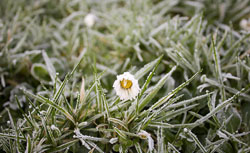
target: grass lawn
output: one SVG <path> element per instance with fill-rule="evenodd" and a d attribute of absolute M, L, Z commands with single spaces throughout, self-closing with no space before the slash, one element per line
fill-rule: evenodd
<path fill-rule="evenodd" d="M 128 153 L 250 153 L 250 29 L 250 0 L 93 0 L 0 0 L 0 152 L 13 153 L 47 153 L 51 152 L 74 153 L 113 153 L 117 152 Z"/>

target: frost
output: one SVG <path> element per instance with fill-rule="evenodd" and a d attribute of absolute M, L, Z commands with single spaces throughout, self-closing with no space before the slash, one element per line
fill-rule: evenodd
<path fill-rule="evenodd" d="M 148 143 L 149 150 L 152 151 L 154 148 L 154 141 L 149 133 L 143 130 L 142 129 L 140 133 L 137 134 L 143 139 L 147 139 Z"/>
<path fill-rule="evenodd" d="M 109 141 L 109 143 L 113 144 L 117 142 L 118 140 L 118 138 L 111 138 Z"/>

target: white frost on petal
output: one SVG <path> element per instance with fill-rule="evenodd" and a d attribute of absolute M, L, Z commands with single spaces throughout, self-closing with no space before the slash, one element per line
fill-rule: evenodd
<path fill-rule="evenodd" d="M 139 94 L 140 90 L 139 83 L 138 85 L 138 80 L 135 79 L 133 75 L 128 72 L 123 73 L 125 74 L 119 75 L 118 74 L 117 79 L 114 83 L 113 86 L 115 90 L 117 95 L 119 96 L 121 100 L 130 100 L 135 99 L 138 94 Z M 132 82 L 132 86 L 131 87 L 127 89 L 122 87 L 120 82 L 124 79 L 127 80 L 128 80 Z"/>
<path fill-rule="evenodd" d="M 137 134 L 143 139 L 147 139 L 148 143 L 149 150 L 152 151 L 153 151 L 154 147 L 154 141 L 149 133 L 143 130 L 142 129 L 140 133 Z"/>

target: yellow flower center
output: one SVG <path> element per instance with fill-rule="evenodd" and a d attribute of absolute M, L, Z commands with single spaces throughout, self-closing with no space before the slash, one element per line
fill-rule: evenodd
<path fill-rule="evenodd" d="M 143 134 L 138 135 L 143 139 L 147 139 L 147 136 Z"/>
<path fill-rule="evenodd" d="M 120 85 L 123 86 L 121 87 L 127 89 L 131 87 L 132 85 L 132 81 L 126 79 L 122 79 L 124 80 L 120 81 Z"/>

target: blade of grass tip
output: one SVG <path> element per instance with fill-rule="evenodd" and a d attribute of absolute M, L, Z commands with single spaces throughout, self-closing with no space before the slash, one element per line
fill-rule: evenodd
<path fill-rule="evenodd" d="M 71 90 L 68 92 L 73 93 L 75 92 L 76 84 L 79 82 L 77 81 L 79 80 L 75 79 L 71 81 L 74 81 L 72 82 L 69 90 Z M 72 107 L 73 108 L 75 104 L 74 105 L 75 101 L 74 102 L 75 95 L 74 94 L 70 94 L 69 99 L 70 99 L 69 102 Z M 76 104 L 75 108 L 78 107 Z M 77 95 L 78 97 L 78 92 Z"/>
<path fill-rule="evenodd" d="M 90 146 L 91 146 L 101 153 L 104 153 L 96 144 L 91 141 L 87 141 Z"/>
<path fill-rule="evenodd" d="M 68 101 L 65 95 L 63 94 L 64 101 L 68 111 L 70 111 L 68 112 L 74 116 L 74 110 Z"/>
<path fill-rule="evenodd" d="M 19 52 L 18 51 L 23 45 L 28 35 L 27 31 L 25 34 L 17 44 L 13 50 L 10 51 L 13 53 Z"/>
<path fill-rule="evenodd" d="M 82 77 L 82 81 L 80 91 L 80 106 L 83 101 L 85 96 L 86 96 L 85 93 L 85 82 L 84 77 Z"/>
<path fill-rule="evenodd" d="M 139 46 L 140 46 L 140 43 L 138 43 L 133 46 L 133 47 L 136 52 L 137 57 L 141 63 L 142 62 L 143 62 L 142 54 L 141 56 L 142 51 Z"/>
<path fill-rule="evenodd" d="M 93 148 L 87 153 L 94 153 L 95 148 Z"/>
<path fill-rule="evenodd" d="M 69 147 L 65 149 L 64 153 L 68 153 L 69 149 Z"/>
<path fill-rule="evenodd" d="M 118 119 L 114 118 L 110 118 L 112 117 L 108 118 L 108 121 L 110 121 L 117 124 L 121 125 L 123 127 L 128 131 L 129 131 L 126 125 L 125 124 L 125 123 Z"/>
<path fill-rule="evenodd" d="M 53 146 L 56 146 L 55 142 L 54 142 L 50 136 L 50 134 L 49 134 L 47 126 L 43 117 L 41 117 L 42 124 L 43 128 L 45 131 L 47 139 L 50 143 L 52 143 Z"/>
<path fill-rule="evenodd" d="M 165 108 L 167 109 L 176 108 L 182 106 L 187 105 L 196 101 L 204 98 L 214 93 L 215 92 L 212 92 L 208 93 L 201 95 L 195 97 L 187 100 L 181 101 L 177 103 L 170 105 L 167 107 Z"/>
<path fill-rule="evenodd" d="M 103 92 L 102 93 L 102 97 L 104 104 L 105 111 L 108 118 L 110 117 L 110 115 L 109 106 L 105 96 Z"/>
<path fill-rule="evenodd" d="M 130 63 L 130 61 L 131 61 L 129 57 L 127 58 L 126 59 L 121 69 L 121 72 L 124 72 Z"/>
<path fill-rule="evenodd" d="M 75 134 L 74 138 L 82 139 L 86 141 L 91 141 L 100 142 L 107 143 L 110 141 L 108 139 L 104 138 L 95 137 L 81 134 L 79 130 L 79 129 L 76 130 L 78 131 L 77 133 L 75 129 L 75 131 L 74 131 L 76 135 Z"/>
<path fill-rule="evenodd" d="M 168 77 L 176 70 L 176 66 L 174 66 L 159 82 L 155 85 L 153 90 L 140 102 L 138 111 L 140 111 L 153 99 L 156 94 L 165 83 Z"/>
<path fill-rule="evenodd" d="M 158 61 L 157 59 L 157 63 L 156 63 L 154 68 L 150 73 L 147 78 L 147 79 L 144 84 L 140 93 L 138 97 L 139 100 L 140 98 L 146 90 L 155 72 L 159 64 L 163 57 L 162 55 L 161 57 Z"/>
<path fill-rule="evenodd" d="M 213 58 L 214 56 L 215 66 L 216 76 L 220 84 L 220 89 L 222 97 L 222 101 L 225 101 L 226 99 L 226 97 L 224 85 L 223 83 L 221 71 L 220 60 L 217 53 L 217 50 L 216 50 L 213 38 L 212 36 L 212 41 L 213 55 L 214 55 Z"/>
<path fill-rule="evenodd" d="M 214 70 L 214 66 L 213 66 L 211 61 L 210 60 L 211 54 L 210 56 L 211 51 L 210 53 L 211 48 L 209 50 L 208 48 L 208 46 L 203 44 L 202 42 L 201 48 L 202 47 L 201 49 L 202 51 L 201 55 L 202 53 L 204 58 L 205 56 L 204 62 L 206 62 L 208 67 L 210 71 L 213 71 Z M 209 38 L 209 36 L 208 36 L 204 39 L 206 39 L 206 43 Z M 209 51 L 207 51 L 208 49 Z"/>
<path fill-rule="evenodd" d="M 194 123 L 192 123 L 194 127 L 202 123 L 214 115 L 219 111 L 225 107 L 230 103 L 236 99 L 236 98 L 240 96 L 240 94 L 246 91 L 250 88 L 250 84 L 248 84 L 248 85 L 236 94 L 230 98 L 221 103 L 209 113 L 205 116 L 198 120 Z"/>
<path fill-rule="evenodd" d="M 42 52 L 42 55 L 45 61 L 46 66 L 50 76 L 53 83 L 55 83 L 56 79 L 55 81 L 56 75 L 56 71 L 50 59 L 44 49 Z"/>
<path fill-rule="evenodd" d="M 110 68 L 107 66 L 100 64 L 96 64 L 96 68 L 100 71 L 104 71 L 113 75 L 117 75 L 117 72 L 113 69 L 115 68 Z"/>
<path fill-rule="evenodd" d="M 144 122 L 140 122 L 134 127 L 140 126 L 140 128 L 138 128 L 138 131 L 145 129 L 148 125 L 156 116 L 162 112 L 163 112 L 163 108 L 164 110 L 168 105 L 173 103 L 179 100 L 183 95 L 181 95 L 176 98 L 171 99 L 169 102 L 157 110 L 153 112 L 153 114 L 148 117 L 144 117 L 144 114 L 143 113 L 141 114 L 140 115 L 141 118 L 146 118 L 142 121 Z M 145 114 L 148 112 L 150 111 L 145 111 Z"/>
<path fill-rule="evenodd" d="M 199 114 L 192 111 L 189 111 L 187 112 L 194 116 L 198 118 L 199 119 L 203 117 L 203 116 Z M 213 122 L 211 120 L 207 120 L 208 123 L 216 127 L 218 127 L 218 125 L 217 125 Z"/>
<path fill-rule="evenodd" d="M 243 142 L 237 138 L 236 138 L 234 134 L 232 134 L 229 132 L 225 130 L 222 130 L 222 132 L 226 133 L 230 138 L 239 143 L 247 147 L 249 145 Z"/>
<path fill-rule="evenodd" d="M 79 108 L 78 108 L 80 104 L 80 93 L 77 92 L 77 96 L 76 103 L 74 110 L 75 113 Z M 74 103 L 70 104 L 72 107 L 73 105 L 72 104 Z"/>
<path fill-rule="evenodd" d="M 185 94 L 182 94 L 178 95 L 178 96 L 174 98 L 175 97 L 172 98 L 160 108 L 156 111 L 160 112 L 164 109 L 165 110 L 167 110 L 168 106 L 171 105 L 176 102 L 180 100 L 184 95 Z"/>
<path fill-rule="evenodd" d="M 82 53 L 80 55 L 78 59 L 79 59 L 78 62 L 70 74 L 69 78 L 70 77 L 71 78 L 73 74 L 74 74 L 76 70 L 79 66 L 83 60 L 84 58 L 84 56 L 87 51 L 87 49 L 84 49 Z"/>
<path fill-rule="evenodd" d="M 99 87 L 99 80 L 95 80 L 97 81 L 96 87 L 95 85 L 96 99 L 97 104 L 98 112 L 103 112 L 104 109 L 103 108 L 101 95 Z"/>
<path fill-rule="evenodd" d="M 48 99 L 40 95 L 37 95 L 42 99 L 44 100 L 40 101 L 51 106 L 55 108 L 61 112 L 63 114 L 71 121 L 75 124 L 74 118 L 63 108 L 60 106 L 54 103 Z"/>
<path fill-rule="evenodd" d="M 69 79 L 71 78 L 78 67 L 83 60 L 84 54 L 82 54 L 80 58 L 79 56 L 80 59 L 76 65 L 71 72 L 72 73 L 70 73 L 66 75 L 64 80 L 62 84 L 60 85 L 59 89 L 54 97 L 55 102 L 57 102 L 57 101 L 59 98 L 61 94 L 61 93 Z"/>
<path fill-rule="evenodd" d="M 153 29 L 152 30 L 149 35 L 152 37 L 161 31 L 165 29 L 166 29 L 167 25 L 168 27 L 168 22 L 165 22 L 163 23 L 157 27 Z"/>
<path fill-rule="evenodd" d="M 126 134 L 125 134 L 117 128 L 115 126 L 114 128 L 115 132 L 122 138 L 125 140 L 127 140 L 127 138 Z"/>
<path fill-rule="evenodd" d="M 136 114 L 138 114 L 139 110 L 139 100 L 146 90 L 147 89 L 150 82 L 159 64 L 162 58 L 160 58 L 157 62 L 153 70 L 151 71 L 146 80 L 138 97 L 136 103 Z"/>
<path fill-rule="evenodd" d="M 186 132 L 195 142 L 201 150 L 203 153 L 208 153 L 204 146 L 203 146 L 195 134 L 192 133 L 191 130 L 189 130 L 185 128 L 184 127 L 184 132 Z"/>
<path fill-rule="evenodd" d="M 242 74 L 243 70 L 243 69 L 240 64 L 241 62 L 240 63 L 240 59 L 241 58 L 237 57 L 236 66 L 236 75 L 237 73 L 236 77 L 240 78 L 244 77 L 242 75 L 244 74 Z M 238 90 L 239 89 L 243 88 L 242 87 L 242 83 L 244 82 L 240 81 L 237 83 Z"/>
<path fill-rule="evenodd" d="M 70 14 L 70 15 L 63 19 L 62 24 L 60 24 L 59 28 L 60 30 L 64 29 L 64 28 L 67 24 L 71 23 L 72 20 L 77 17 L 82 17 L 80 16 L 84 17 L 85 13 L 81 11 L 76 11 L 78 12 L 74 12 Z"/>
<path fill-rule="evenodd" d="M 188 62 L 193 61 L 193 56 L 188 49 L 187 49 L 180 43 L 176 44 L 175 42 L 171 41 L 170 42 L 171 46 L 180 53 L 181 53 L 182 57 L 188 61 Z"/>
<path fill-rule="evenodd" d="M 182 52 L 179 51 L 181 50 L 174 50 L 175 53 L 178 59 L 178 61 L 182 61 L 183 65 L 184 66 L 191 70 L 193 73 L 197 71 L 196 69 L 195 71 L 195 68 L 190 61 L 187 61 L 189 60 L 184 57 Z"/>
<path fill-rule="evenodd" d="M 201 33 L 201 31 L 203 27 L 203 20 L 204 14 L 202 13 L 200 13 L 199 21 L 196 29 L 196 33 Z"/>
<path fill-rule="evenodd" d="M 137 153 L 143 153 L 140 145 L 137 141 L 135 144 L 135 146 Z"/>
<path fill-rule="evenodd" d="M 217 49 L 219 52 L 226 39 L 228 34 L 228 30 L 225 30 L 225 32 L 221 40 L 218 44 L 217 47 Z"/>
<path fill-rule="evenodd" d="M 163 129 L 159 127 L 157 129 L 157 142 L 158 152 L 159 152 L 161 153 L 166 152 L 165 147 L 166 144 L 165 144 L 164 140 Z"/>
<path fill-rule="evenodd" d="M 57 112 L 56 111 L 58 110 L 55 109 L 51 109 L 53 110 L 50 114 L 49 116 L 47 112 L 46 115 L 46 121 L 50 122 L 52 125 L 55 124 L 56 124 L 56 116 Z M 49 119 L 50 119 L 50 120 L 49 121 Z"/>
<path fill-rule="evenodd" d="M 10 120 L 10 122 L 12 129 L 16 129 L 16 127 L 13 120 L 12 116 L 8 108 L 6 109 Z"/>
<path fill-rule="evenodd" d="M 101 106 L 100 111 L 103 112 L 103 108 L 104 108 L 107 116 L 109 119 L 110 114 L 109 116 L 109 108 L 108 103 L 104 94 L 103 89 L 101 85 L 100 79 L 97 80 L 98 83 L 96 84 L 97 86 L 96 85 L 97 91 L 96 89 L 97 96 L 97 100 L 100 100 L 98 101 L 100 108 Z M 100 78 L 99 76 L 98 78 Z"/>
<path fill-rule="evenodd" d="M 208 103 L 207 101 L 208 105 L 209 111 L 211 111 L 215 108 L 216 98 L 217 92 L 216 90 L 212 96 L 212 99 L 209 95 L 207 99 L 208 99 Z M 213 119 L 215 122 L 217 127 L 220 127 L 221 125 L 218 119 L 217 120 L 217 116 L 213 115 Z"/>
<path fill-rule="evenodd" d="M 202 15 L 200 14 L 199 14 L 195 15 L 195 16 L 190 19 L 192 20 L 190 20 L 182 27 L 172 36 L 172 38 L 176 38 L 182 33 L 185 31 L 189 31 L 187 29 L 191 26 L 192 26 L 194 22 L 198 19 L 200 18 L 198 17 Z"/>
<path fill-rule="evenodd" d="M 190 105 L 180 109 L 173 111 L 167 112 L 169 113 L 163 114 L 166 116 L 163 116 L 160 118 L 155 121 L 157 121 L 172 120 L 170 119 L 174 118 L 179 115 L 183 113 L 186 113 L 187 111 L 192 109 L 198 106 L 200 104 L 192 104 L 194 105 Z"/>
<path fill-rule="evenodd" d="M 68 77 L 69 75 L 67 74 L 64 80 L 61 84 L 58 90 L 54 96 L 52 103 L 58 104 L 57 103 L 59 99 L 62 94 L 63 90 L 65 87 L 68 81 L 69 77 Z M 46 115 L 46 122 L 51 116 L 52 115 L 52 117 L 53 119 L 53 115 L 52 114 L 56 114 L 54 113 L 55 111 L 52 106 L 49 105 L 48 111 L 47 111 L 48 113 Z"/>
<path fill-rule="evenodd" d="M 34 104 L 29 98 L 26 94 L 25 96 L 30 105 L 32 106 L 33 110 L 35 110 L 37 114 L 39 114 L 40 116 L 40 107 L 38 107 L 39 110 L 37 110 L 36 106 Z M 38 106 L 39 106 L 39 105 L 38 104 Z"/>
<path fill-rule="evenodd" d="M 195 63 L 194 61 L 195 65 L 194 65 L 196 68 L 196 70 L 200 70 L 201 69 L 200 62 L 200 53 L 196 48 L 194 51 L 194 59 Z"/>
<path fill-rule="evenodd" d="M 171 149 L 172 150 L 177 153 L 181 153 L 173 146 L 175 145 L 172 145 L 172 144 L 168 142 L 169 149 L 170 147 Z"/>
<path fill-rule="evenodd" d="M 70 77 L 69 76 L 71 75 L 67 74 L 65 77 L 64 81 L 62 82 L 59 88 L 54 96 L 53 101 L 54 103 L 58 103 L 57 102 L 63 91 L 63 90 L 65 87 Z"/>
<path fill-rule="evenodd" d="M 100 113 L 95 115 L 87 120 L 87 125 L 82 128 L 84 128 L 85 127 L 97 119 L 105 115 L 106 112 L 102 112 L 104 113 Z M 110 112 L 112 112 L 118 110 L 120 109 L 118 108 L 123 108 L 128 106 L 129 103 L 121 103 L 123 104 L 119 104 L 111 108 L 110 107 Z"/>
<path fill-rule="evenodd" d="M 79 139 L 75 139 L 73 140 L 62 144 L 62 145 L 55 147 L 54 147 L 46 152 L 49 152 L 47 153 L 54 152 L 59 152 L 70 147 L 79 141 Z"/>
<path fill-rule="evenodd" d="M 0 139 L 0 146 L 2 149 L 3 150 L 6 152 L 11 152 L 9 148 L 9 144 L 7 140 L 9 139 L 2 139 L 4 138 Z"/>
<path fill-rule="evenodd" d="M 97 128 L 99 129 L 95 128 L 89 128 L 84 130 L 87 130 L 85 131 L 98 132 L 96 131 L 103 132 L 117 132 L 113 129 L 105 129 Z M 119 130 L 128 136 L 140 138 L 140 136 L 136 134 L 129 132 L 125 132 L 127 131 Z"/>
<path fill-rule="evenodd" d="M 26 138 L 21 136 L 11 135 L 4 133 L 0 133 L 0 137 L 2 137 L 10 139 L 17 140 L 17 136 L 19 140 L 26 140 Z"/>
<path fill-rule="evenodd" d="M 178 128 L 191 127 L 189 128 L 194 127 L 194 124 L 193 123 L 181 124 L 172 124 L 160 122 L 152 122 L 147 126 L 151 127 L 155 127 L 168 128 L 172 128 L 170 129 L 174 128 Z"/>
<path fill-rule="evenodd" d="M 27 56 L 32 55 L 36 55 L 41 53 L 41 50 L 29 50 L 31 51 L 26 51 L 23 53 L 16 54 L 12 55 L 10 55 L 10 59 L 13 60 L 26 57 Z"/>
<path fill-rule="evenodd" d="M 85 112 L 83 110 L 85 109 L 85 105 L 82 103 L 80 103 L 79 109 L 77 110 L 77 114 L 76 112 L 78 119 L 81 115 L 82 117 L 82 114 Z M 96 85 L 96 80 L 92 85 L 87 91 L 87 93 L 85 97 L 84 96 L 85 101 L 89 96 L 90 94 L 93 90 Z"/>
<path fill-rule="evenodd" d="M 33 151 L 32 152 L 33 145 L 32 145 L 30 136 L 29 134 L 27 138 L 26 139 L 26 144 L 27 142 L 26 147 L 25 153 L 32 153 Z"/>
<path fill-rule="evenodd" d="M 166 48 L 165 50 L 168 56 L 176 63 L 181 67 L 186 70 L 187 69 L 191 70 L 192 72 L 196 72 L 196 70 L 195 70 L 193 65 L 186 59 L 183 56 L 181 52 L 178 51 L 180 50 L 175 50 L 172 48 Z"/>
<path fill-rule="evenodd" d="M 57 103 L 57 102 L 62 94 L 63 91 L 66 85 L 69 80 L 73 75 L 77 68 L 80 64 L 83 59 L 84 55 L 83 57 L 84 54 L 82 54 L 79 61 L 74 68 L 71 73 L 70 73 L 66 75 L 64 80 L 61 84 L 53 99 L 53 103 Z M 51 106 L 50 108 L 49 106 L 48 111 L 46 118 L 48 119 L 48 118 L 51 114 L 52 113 L 55 111 Z"/>
<path fill-rule="evenodd" d="M 20 89 L 27 97 L 31 97 L 36 100 L 43 103 L 45 102 L 43 99 L 36 95 L 35 95 L 32 93 L 22 88 Z"/>
<path fill-rule="evenodd" d="M 234 57 L 230 57 L 236 47 L 241 43 L 247 38 L 250 36 L 250 33 L 247 34 L 234 43 L 228 50 L 223 58 L 221 63 L 224 64 L 229 61 L 231 61 L 229 60 L 233 58 Z"/>
<path fill-rule="evenodd" d="M 56 144 L 55 138 L 51 129 L 48 125 L 47 128 L 47 133 L 49 136 L 51 140 L 54 147 L 57 146 L 57 142 Z"/>
<path fill-rule="evenodd" d="M 165 55 L 162 55 L 155 60 L 145 65 L 145 66 L 135 73 L 135 75 L 134 75 L 137 80 L 139 80 L 141 78 L 153 68 L 163 57 Z"/>
<path fill-rule="evenodd" d="M 210 148 L 212 146 L 210 153 L 213 153 L 215 152 L 218 153 L 216 152 L 223 153 L 222 149 L 221 151 L 221 146 L 228 140 L 224 139 L 221 139 L 223 140 L 219 140 L 213 143 L 213 147 L 211 144 Z"/>
<path fill-rule="evenodd" d="M 13 129 L 15 130 L 15 134 L 16 140 L 15 142 L 17 146 L 17 150 L 19 151 L 20 150 L 22 145 L 20 144 L 19 137 L 19 132 L 17 128 L 17 127 L 14 122 L 11 114 L 8 108 L 7 110 L 8 114 L 12 128 Z"/>
<path fill-rule="evenodd" d="M 172 91 L 166 96 L 162 98 L 150 107 L 149 110 L 153 110 L 157 108 L 166 102 L 169 98 L 173 96 L 186 86 L 200 73 L 202 72 L 202 69 L 196 73 L 188 80 L 180 85 Z"/>
<path fill-rule="evenodd" d="M 26 120 L 28 121 L 32 128 L 37 128 L 33 123 L 28 117 L 23 110 L 22 111 L 21 105 L 17 97 L 18 96 L 15 96 L 17 104 L 18 104 L 19 109 L 23 115 Z"/>

